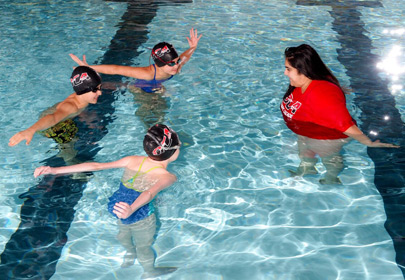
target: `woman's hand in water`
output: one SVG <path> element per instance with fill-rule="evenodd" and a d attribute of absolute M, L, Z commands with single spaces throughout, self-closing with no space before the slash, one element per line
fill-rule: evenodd
<path fill-rule="evenodd" d="M 379 141 L 381 140 L 377 140 L 373 142 L 370 143 L 372 144 L 367 145 L 368 147 L 383 148 L 400 148 L 400 146 L 394 144 L 388 143 L 383 143 Z"/>
<path fill-rule="evenodd" d="M 118 216 L 117 217 L 121 219 L 125 219 L 132 215 L 133 211 L 130 205 L 124 202 L 119 202 L 115 204 L 113 208 L 113 213 Z"/>
<path fill-rule="evenodd" d="M 69 54 L 72 59 L 73 60 L 80 66 L 89 66 L 86 60 L 86 56 L 84 54 L 83 56 L 83 60 L 80 60 L 77 56 L 73 54 Z"/>
<path fill-rule="evenodd" d="M 344 132 L 343 133 L 352 138 L 369 147 L 380 148 L 399 148 L 400 146 L 394 144 L 388 143 L 381 143 L 380 140 L 373 141 L 367 136 L 355 125 L 354 125 L 350 127 Z"/>
<path fill-rule="evenodd" d="M 34 172 L 34 176 L 35 178 L 39 176 L 48 174 L 52 174 L 52 168 L 48 166 L 43 166 L 36 168 Z"/>
<path fill-rule="evenodd" d="M 190 37 L 187 37 L 187 40 L 189 44 L 190 48 L 197 48 L 197 46 L 199 41 L 202 36 L 202 34 L 199 36 L 198 37 L 197 29 L 191 28 L 190 31 Z"/>

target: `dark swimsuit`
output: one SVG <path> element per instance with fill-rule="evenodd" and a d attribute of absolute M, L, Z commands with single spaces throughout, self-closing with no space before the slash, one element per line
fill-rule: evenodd
<path fill-rule="evenodd" d="M 60 122 L 52 127 L 49 128 L 45 130 L 39 132 L 39 134 L 41 134 L 45 136 L 46 137 L 54 139 L 54 141 L 60 144 L 69 143 L 75 136 L 78 131 L 78 128 L 75 122 L 71 119 L 67 119 L 67 120 Z"/>
<path fill-rule="evenodd" d="M 156 68 L 155 64 L 153 64 L 154 70 L 154 76 L 153 80 L 143 80 L 139 79 L 137 80 L 133 83 L 131 83 L 131 86 L 135 86 L 135 87 L 139 88 L 148 93 L 152 93 L 156 91 L 157 90 L 161 89 L 162 85 L 162 83 L 166 81 L 171 79 L 173 76 L 173 75 L 166 79 L 160 80 L 156 80 Z"/>

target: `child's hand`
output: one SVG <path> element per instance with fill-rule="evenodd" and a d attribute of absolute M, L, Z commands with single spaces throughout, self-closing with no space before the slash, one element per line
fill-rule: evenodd
<path fill-rule="evenodd" d="M 36 131 L 32 132 L 32 130 L 28 129 L 16 133 L 13 137 L 10 138 L 8 145 L 10 146 L 14 146 L 20 143 L 21 141 L 26 140 L 26 145 L 29 145 L 32 139 L 35 132 Z"/>
<path fill-rule="evenodd" d="M 34 172 L 34 176 L 35 178 L 41 175 L 51 174 L 51 172 L 52 174 L 51 167 L 47 166 L 42 166 L 37 168 L 36 168 Z"/>
<path fill-rule="evenodd" d="M 80 60 L 77 56 L 73 54 L 69 54 L 72 59 L 73 60 L 80 66 L 89 66 L 86 60 L 86 56 L 84 54 L 83 56 L 83 60 Z"/>
<path fill-rule="evenodd" d="M 119 202 L 114 205 L 114 208 L 113 213 L 118 216 L 117 217 L 121 219 L 125 219 L 132 215 L 133 211 L 130 205 L 124 202 Z"/>
<path fill-rule="evenodd" d="M 197 29 L 190 28 L 190 37 L 187 37 L 187 40 L 189 44 L 190 48 L 196 48 L 201 37 L 202 37 L 202 33 L 199 37 L 197 33 Z"/>

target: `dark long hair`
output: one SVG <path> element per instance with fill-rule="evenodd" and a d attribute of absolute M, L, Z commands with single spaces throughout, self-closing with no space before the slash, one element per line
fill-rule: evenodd
<path fill-rule="evenodd" d="M 306 44 L 302 44 L 297 47 L 290 47 L 285 49 L 285 57 L 288 61 L 292 67 L 296 68 L 298 72 L 304 75 L 308 78 L 312 80 L 321 80 L 328 81 L 336 85 L 344 92 L 337 79 L 332 73 L 329 68 L 325 65 L 319 55 L 314 48 Z M 283 98 L 286 98 L 296 88 L 290 85 L 289 86 L 286 93 Z"/>

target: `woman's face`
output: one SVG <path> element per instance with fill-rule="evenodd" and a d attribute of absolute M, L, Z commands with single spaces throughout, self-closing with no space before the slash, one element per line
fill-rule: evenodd
<path fill-rule="evenodd" d="M 285 63 L 285 70 L 284 74 L 288 77 L 290 81 L 290 85 L 295 87 L 299 87 L 301 88 L 307 86 L 310 82 L 311 80 L 307 77 L 299 72 L 296 68 L 292 67 L 288 60 L 286 58 Z"/>

